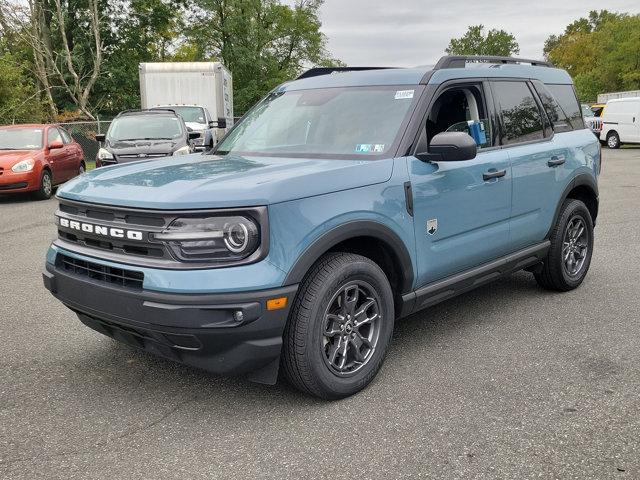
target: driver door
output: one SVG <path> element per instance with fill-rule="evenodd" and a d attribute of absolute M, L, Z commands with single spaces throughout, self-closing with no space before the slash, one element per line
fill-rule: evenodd
<path fill-rule="evenodd" d="M 434 96 L 429 108 L 422 135 L 430 140 L 438 133 L 449 130 L 461 131 L 465 121 L 485 124 L 486 142 L 478 146 L 478 153 L 475 159 L 462 161 L 424 162 L 415 157 L 409 157 L 407 162 L 413 195 L 414 217 L 418 270 L 418 287 L 422 286 L 491 261 L 509 253 L 509 225 L 511 213 L 511 199 L 512 177 L 508 153 L 498 147 L 497 125 L 489 88 L 485 82 L 480 81 L 476 83 L 449 83 Z"/>

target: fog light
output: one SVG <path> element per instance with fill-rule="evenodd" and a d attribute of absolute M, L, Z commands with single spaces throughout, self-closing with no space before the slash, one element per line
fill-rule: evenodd
<path fill-rule="evenodd" d="M 240 323 L 242 323 L 244 319 L 244 315 L 242 311 L 235 311 L 233 314 L 233 318 L 235 322 Z"/>
<path fill-rule="evenodd" d="M 281 297 L 279 298 L 271 299 L 267 301 L 267 310 L 271 311 L 285 308 L 287 304 L 287 297 Z"/>

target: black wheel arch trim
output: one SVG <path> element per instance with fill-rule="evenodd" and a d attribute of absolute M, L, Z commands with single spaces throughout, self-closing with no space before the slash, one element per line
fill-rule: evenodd
<path fill-rule="evenodd" d="M 389 227 L 379 222 L 368 220 L 356 220 L 339 225 L 318 237 L 300 256 L 289 271 L 282 285 L 290 285 L 300 283 L 309 270 L 323 254 L 344 241 L 364 236 L 377 238 L 387 245 L 400 264 L 403 271 L 399 272 L 402 281 L 400 294 L 411 292 L 414 280 L 413 264 L 408 250 L 400 236 Z"/>
<path fill-rule="evenodd" d="M 584 186 L 590 189 L 594 193 L 596 200 L 596 217 L 599 205 L 599 194 L 597 182 L 593 176 L 583 172 L 572 179 L 564 190 L 556 209 L 554 216 L 553 221 L 545 238 L 549 239 L 555 225 L 561 212 L 561 208 L 564 202 L 568 197 L 571 191 L 577 187 Z M 595 227 L 596 218 L 592 218 L 593 222 Z"/>

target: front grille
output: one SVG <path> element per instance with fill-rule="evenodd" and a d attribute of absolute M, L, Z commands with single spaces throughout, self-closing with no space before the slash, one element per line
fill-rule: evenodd
<path fill-rule="evenodd" d="M 86 277 L 90 279 L 111 284 L 117 286 L 133 289 L 142 289 L 144 278 L 144 273 L 120 268 L 111 267 L 96 263 L 78 259 L 64 254 L 57 254 L 56 265 L 60 268 L 77 276 Z"/>

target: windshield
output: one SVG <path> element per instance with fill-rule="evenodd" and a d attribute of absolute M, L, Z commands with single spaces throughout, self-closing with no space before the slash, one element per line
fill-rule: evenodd
<path fill-rule="evenodd" d="M 589 105 L 583 105 L 585 104 L 581 105 L 582 109 L 582 113 L 583 117 L 590 117 L 594 116 L 594 113 Z"/>
<path fill-rule="evenodd" d="M 179 115 L 183 118 L 184 122 L 190 123 L 189 122 L 193 123 L 206 124 L 204 109 L 200 107 L 188 106 L 181 107 L 173 106 L 170 107 L 166 107 L 175 111 Z"/>
<path fill-rule="evenodd" d="M 180 119 L 174 116 L 155 114 L 132 116 L 119 117 L 113 120 L 110 126 L 107 134 L 107 138 L 112 141 L 139 140 L 171 140 L 180 138 L 183 134 Z"/>
<path fill-rule="evenodd" d="M 221 154 L 233 153 L 248 155 L 290 156 L 312 156 L 341 158 L 345 156 L 379 157 L 389 152 L 395 143 L 402 125 L 407 118 L 414 101 L 414 89 L 395 87 L 357 87 L 320 89 L 272 93 L 252 110 L 247 115 L 220 145 L 216 153 Z"/>
<path fill-rule="evenodd" d="M 3 129 L 0 129 L 0 150 L 35 150 L 43 148 L 43 129 L 39 128 L 7 128 Z"/>

